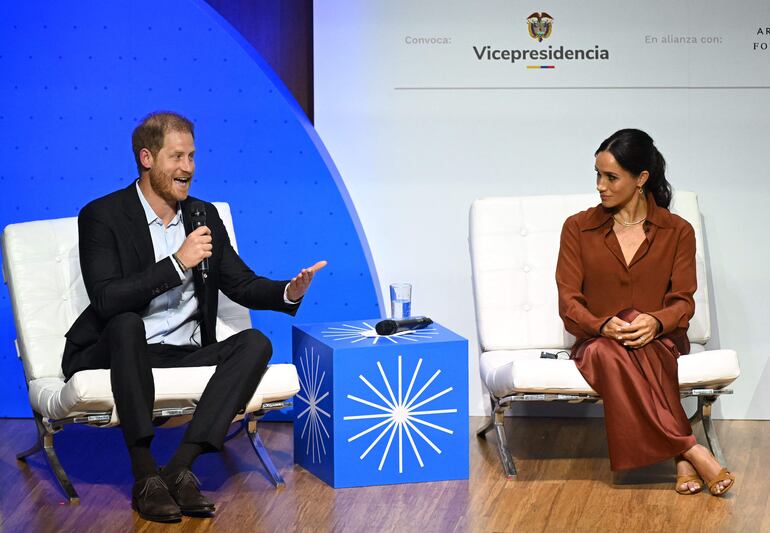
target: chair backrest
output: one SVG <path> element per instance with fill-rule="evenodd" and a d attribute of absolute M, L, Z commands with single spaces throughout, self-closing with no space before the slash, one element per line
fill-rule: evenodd
<path fill-rule="evenodd" d="M 64 335 L 89 302 L 80 271 L 79 261 L 77 217 L 8 224 L 3 233 L 3 275 L 9 289 L 17 335 L 16 344 L 18 355 L 22 360 L 27 381 L 45 377 L 62 377 L 61 362 L 65 340 Z M 251 327 L 249 311 L 220 294 L 217 327 L 217 338 L 222 339 L 235 332 Z M 225 203 L 215 204 L 235 248 L 236 244 L 229 204 Z"/>
<path fill-rule="evenodd" d="M 566 331 L 558 314 L 558 298 L 555 276 L 561 229 L 567 217 L 597 204 L 596 194 L 576 195 L 484 198 L 474 201 L 470 211 L 470 230 L 469 239 L 478 335 L 482 351 L 512 349 L 545 348 L 569 348 L 575 339 Z M 695 192 L 675 191 L 671 211 L 686 219 L 694 228 L 697 242 L 696 259 L 698 286 L 695 296 L 696 310 L 687 333 L 692 343 L 704 344 L 711 338 L 707 282 L 701 219 Z"/>

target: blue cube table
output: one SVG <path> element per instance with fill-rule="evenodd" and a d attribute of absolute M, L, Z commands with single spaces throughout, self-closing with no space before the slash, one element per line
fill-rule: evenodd
<path fill-rule="evenodd" d="M 294 401 L 294 461 L 334 488 L 459 479 L 467 479 L 469 472 L 468 399 L 468 341 L 437 323 L 411 333 L 382 336 L 376 334 L 374 327 L 378 319 L 373 320 L 293 325 L 293 361 L 299 373 L 301 389 Z"/>

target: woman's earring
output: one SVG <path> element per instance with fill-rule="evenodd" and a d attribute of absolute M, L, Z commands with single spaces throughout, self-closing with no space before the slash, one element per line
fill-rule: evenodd
<path fill-rule="evenodd" d="M 642 187 L 638 187 L 638 190 L 639 194 L 643 194 L 643 190 Z"/>

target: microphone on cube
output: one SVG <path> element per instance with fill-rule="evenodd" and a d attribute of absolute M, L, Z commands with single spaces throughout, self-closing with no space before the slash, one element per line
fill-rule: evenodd
<path fill-rule="evenodd" d="M 384 335 L 382 336 L 392 335 L 404 331 L 421 329 L 426 327 L 433 323 L 433 322 L 429 317 L 418 316 L 414 317 L 399 319 L 386 319 L 379 322 L 375 325 L 375 329 L 378 335 Z"/>
<path fill-rule="evenodd" d="M 204 202 L 196 201 L 190 204 L 190 211 L 192 228 L 194 229 L 206 225 L 206 212 Z M 208 258 L 204 258 L 195 268 L 201 273 L 203 281 L 207 279 L 209 268 Z"/>

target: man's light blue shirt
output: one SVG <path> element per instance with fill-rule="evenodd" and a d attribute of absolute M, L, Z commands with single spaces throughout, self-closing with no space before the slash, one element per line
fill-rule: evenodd
<path fill-rule="evenodd" d="M 200 346 L 200 330 L 198 318 L 198 302 L 194 290 L 192 270 L 182 273 L 175 261 L 171 261 L 183 281 L 181 285 L 169 290 L 153 299 L 142 314 L 148 344 L 163 343 L 177 345 L 193 345 Z M 139 199 L 144 210 L 152 241 L 156 263 L 170 256 L 180 248 L 186 237 L 181 210 L 179 206 L 176 214 L 167 227 L 164 227 L 162 220 L 157 216 L 143 195 L 137 180 L 136 188 Z"/>

